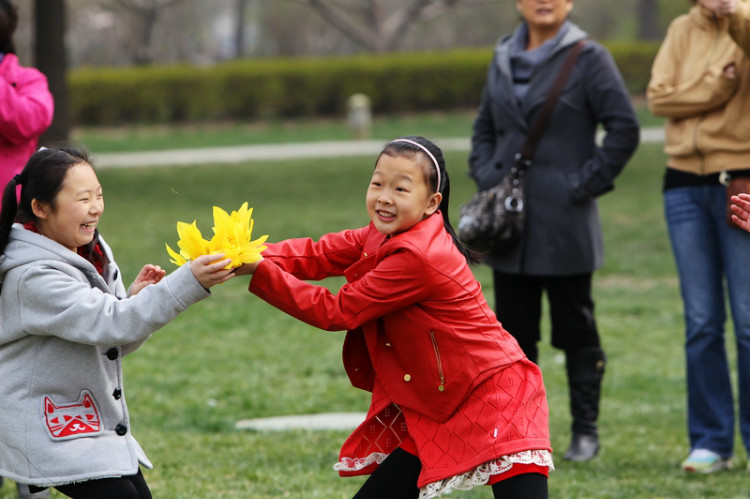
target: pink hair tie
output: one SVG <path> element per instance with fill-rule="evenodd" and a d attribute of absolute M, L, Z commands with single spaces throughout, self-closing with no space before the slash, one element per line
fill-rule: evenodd
<path fill-rule="evenodd" d="M 440 191 L 441 176 L 438 163 L 436 159 L 432 153 L 424 146 L 415 141 L 407 139 L 395 139 L 390 142 L 390 144 L 399 142 L 403 143 L 407 143 L 417 147 L 423 151 L 432 161 L 435 167 L 437 176 L 437 192 L 441 192 Z"/>

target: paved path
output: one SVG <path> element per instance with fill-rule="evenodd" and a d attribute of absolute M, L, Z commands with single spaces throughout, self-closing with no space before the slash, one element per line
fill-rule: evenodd
<path fill-rule="evenodd" d="M 238 146 L 124 153 L 93 154 L 93 159 L 97 168 L 132 168 L 152 166 L 180 166 L 198 164 L 236 163 L 252 160 L 261 160 L 266 161 L 286 159 L 304 158 L 377 155 L 381 150 L 385 141 L 377 140 L 351 140 L 349 141 L 336 141 Z M 470 151 L 470 138 L 435 138 L 435 143 L 445 151 Z M 641 143 L 656 143 L 663 142 L 663 130 L 659 128 L 649 128 L 641 130 Z"/>

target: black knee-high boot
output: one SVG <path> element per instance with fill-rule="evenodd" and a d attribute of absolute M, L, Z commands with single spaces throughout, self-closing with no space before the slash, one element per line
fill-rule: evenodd
<path fill-rule="evenodd" d="M 588 461 L 596 455 L 599 449 L 599 441 L 597 427 L 601 389 L 601 384 L 605 369 L 606 355 L 600 347 L 590 347 L 578 350 L 566 351 L 566 369 L 568 378 L 570 399 L 570 409 L 573 420 L 572 425 L 572 438 L 570 447 L 563 458 L 572 461 Z"/>

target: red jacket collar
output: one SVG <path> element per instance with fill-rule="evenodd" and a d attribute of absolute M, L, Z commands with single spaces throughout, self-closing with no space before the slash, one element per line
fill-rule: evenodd
<path fill-rule="evenodd" d="M 97 231 L 91 243 L 77 248 L 77 254 L 90 262 L 96 269 L 99 274 L 103 276 L 104 267 L 107 262 L 106 254 L 105 256 L 99 240 L 98 233 Z M 23 223 L 23 227 L 27 230 L 39 234 L 39 231 L 34 221 Z"/>

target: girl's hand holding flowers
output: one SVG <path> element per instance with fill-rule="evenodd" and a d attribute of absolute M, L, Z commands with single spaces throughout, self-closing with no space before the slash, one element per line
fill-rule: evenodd
<path fill-rule="evenodd" d="M 244 264 L 234 270 L 235 275 L 239 276 L 253 274 L 259 264 L 263 260 L 262 256 L 261 259 L 255 262 L 251 263 Z"/>
<path fill-rule="evenodd" d="M 234 275 L 243 275 L 252 272 L 257 264 L 262 259 L 261 252 L 267 248 L 263 244 L 269 236 L 265 235 L 255 240 L 251 240 L 252 230 L 254 223 L 252 217 L 252 210 L 245 201 L 238 211 L 234 211 L 230 214 L 218 207 L 214 206 L 213 211 L 214 219 L 213 236 L 210 241 L 204 239 L 194 220 L 192 224 L 177 222 L 177 230 L 180 237 L 178 244 L 180 252 L 176 252 L 166 244 L 167 251 L 171 257 L 171 262 L 179 266 L 191 260 L 191 268 L 196 276 L 198 271 L 208 271 L 213 265 L 208 265 L 203 269 L 199 269 L 193 266 L 203 256 L 209 256 L 208 260 L 202 260 L 201 266 L 214 262 L 223 264 L 217 268 L 225 271 L 212 273 L 212 280 L 219 279 L 214 284 L 228 280 Z M 252 271 L 242 270 L 245 265 L 252 265 Z M 226 257 L 226 259 L 217 262 L 217 258 Z"/>
<path fill-rule="evenodd" d="M 232 263 L 230 258 L 223 259 L 224 254 L 214 254 L 212 255 L 203 255 L 198 257 L 190 262 L 190 268 L 196 278 L 204 288 L 208 289 L 213 286 L 227 281 L 234 276 L 232 269 L 228 266 Z"/>

